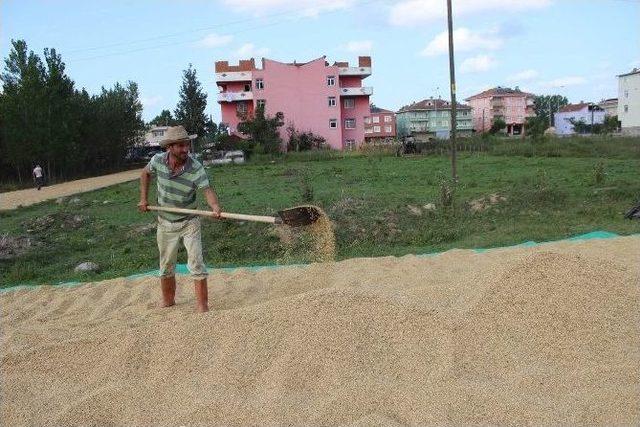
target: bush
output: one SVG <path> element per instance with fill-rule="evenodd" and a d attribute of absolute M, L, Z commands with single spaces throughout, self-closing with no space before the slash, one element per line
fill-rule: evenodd
<path fill-rule="evenodd" d="M 506 122 L 501 118 L 496 118 L 493 122 L 493 123 L 489 131 L 490 134 L 495 134 L 501 131 L 506 128 Z"/>
<path fill-rule="evenodd" d="M 605 165 L 604 162 L 600 161 L 594 165 L 593 170 L 593 174 L 594 180 L 596 184 L 600 184 L 604 182 L 606 175 Z"/>
<path fill-rule="evenodd" d="M 294 126 L 290 126 L 286 129 L 289 136 L 287 147 L 287 151 L 293 151 L 298 152 L 324 148 L 326 145 L 326 140 L 323 136 L 316 135 L 311 132 L 303 132 L 301 133 L 295 130 Z"/>

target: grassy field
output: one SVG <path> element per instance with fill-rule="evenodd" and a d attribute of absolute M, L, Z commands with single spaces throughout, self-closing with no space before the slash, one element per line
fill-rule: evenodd
<path fill-rule="evenodd" d="M 495 144 L 491 151 L 459 155 L 459 184 L 453 188 L 448 179 L 450 164 L 446 156 L 396 157 L 382 153 L 307 153 L 278 158 L 258 158 L 248 164 L 209 169 L 210 178 L 226 211 L 271 215 L 281 208 L 309 202 L 322 207 L 334 221 L 339 258 L 436 252 L 452 248 L 492 247 L 515 244 L 528 240 L 542 241 L 559 239 L 594 230 L 604 230 L 624 234 L 640 233 L 640 222 L 623 219 L 623 215 L 640 197 L 638 174 L 640 139 L 613 139 L 586 147 L 580 140 L 563 146 L 534 145 L 521 142 Z M 131 182 L 79 195 L 76 200 L 54 201 L 0 213 L 0 235 L 18 244 L 30 241 L 21 254 L 0 259 L 0 286 L 94 280 L 132 274 L 158 268 L 153 214 L 137 213 L 138 182 Z M 210 267 L 308 262 L 310 254 L 285 251 L 273 227 L 250 223 L 206 221 L 203 225 L 205 260 Z M 97 273 L 74 273 L 73 268 L 82 261 L 95 261 L 102 269 Z M 615 150 L 602 144 L 617 144 L 625 149 Z M 181 253 L 178 262 L 185 262 L 185 254 Z"/>

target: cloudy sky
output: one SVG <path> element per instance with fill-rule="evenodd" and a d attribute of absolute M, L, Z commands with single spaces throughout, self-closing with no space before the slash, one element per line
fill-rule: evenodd
<path fill-rule="evenodd" d="M 67 65 L 67 70 L 78 86 L 96 94 L 101 87 L 131 80 L 139 84 L 147 121 L 164 108 L 173 110 L 177 102 L 182 71 L 192 62 L 205 89 L 210 95 L 207 112 L 219 120 L 213 65 L 216 60 L 236 61 L 240 58 L 265 57 L 286 62 L 303 62 L 325 55 L 328 61 L 357 62 L 357 55 L 372 55 L 373 73 L 364 83 L 374 88 L 373 102 L 384 108 L 395 110 L 408 103 L 432 96 L 448 97 L 448 68 L 445 0 L 114 0 L 110 1 L 24 0 L 5 0 L 0 2 L 0 53 L 6 58 L 11 39 L 25 39 L 30 49 L 40 54 L 45 47 L 56 48 Z M 458 96 L 466 97 L 496 85 L 515 87 L 540 94 L 561 93 L 574 102 L 617 97 L 617 75 L 640 65 L 640 0 L 453 0 Z"/>

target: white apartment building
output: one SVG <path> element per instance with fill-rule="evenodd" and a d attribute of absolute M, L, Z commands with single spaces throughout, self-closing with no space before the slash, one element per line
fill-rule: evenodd
<path fill-rule="evenodd" d="M 619 90 L 618 95 L 618 119 L 621 123 L 621 129 L 623 134 L 632 135 L 640 135 L 640 69 L 635 68 L 629 73 L 623 74 L 618 76 Z"/>

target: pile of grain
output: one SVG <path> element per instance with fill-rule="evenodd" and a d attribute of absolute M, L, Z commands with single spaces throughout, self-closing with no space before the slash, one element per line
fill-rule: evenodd
<path fill-rule="evenodd" d="M 410 425 L 414 424 L 465 425 L 636 425 L 640 424 L 640 237 L 491 251 L 483 254 L 459 250 L 432 257 L 358 259 L 276 270 L 221 272 L 210 277 L 211 313 L 195 314 L 192 288 L 187 277 L 180 277 L 177 307 L 157 310 L 158 279 L 116 280 L 63 289 L 48 287 L 1 294 L 0 343 L 1 425 L 337 425 Z"/>

